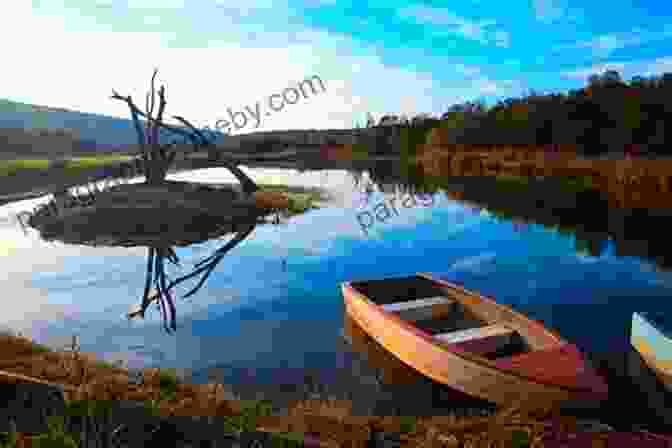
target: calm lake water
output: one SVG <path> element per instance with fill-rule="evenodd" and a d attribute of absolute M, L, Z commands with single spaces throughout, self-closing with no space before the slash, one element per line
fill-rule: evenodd
<path fill-rule="evenodd" d="M 89 247 L 43 242 L 35 231 L 24 232 L 13 216 L 21 210 L 30 210 L 47 198 L 13 203 L 0 207 L 0 261 L 4 301 L 0 326 L 24 333 L 53 348 L 65 347 L 73 334 L 79 335 L 82 349 L 108 360 L 124 359 L 131 367 L 155 366 L 191 369 L 200 381 L 208 368 L 218 366 L 237 372 L 226 377 L 229 382 L 264 382 L 276 379 L 279 370 L 318 369 L 325 379 L 340 366 L 339 343 L 344 318 L 339 284 L 344 281 L 408 275 L 417 271 L 447 273 L 470 287 L 543 321 L 588 352 L 622 351 L 628 348 L 631 312 L 636 311 L 662 311 L 672 309 L 672 275 L 639 258 L 616 256 L 612 241 L 605 240 L 599 256 L 588 255 L 577 243 L 576 238 L 539 225 L 521 225 L 437 193 L 428 201 L 408 207 L 402 205 L 405 195 L 397 194 L 397 213 L 362 230 L 360 224 L 365 214 L 395 193 L 372 192 L 367 206 L 351 174 L 344 170 L 306 171 L 255 168 L 246 170 L 257 183 L 325 187 L 334 198 L 322 208 L 292 218 L 279 225 L 259 224 L 249 237 L 224 257 L 202 289 L 187 301 L 177 299 L 177 333 L 165 334 L 158 309 L 151 306 L 144 321 L 128 321 L 124 315 L 141 300 L 144 284 L 147 249 Z M 175 250 L 186 271 L 227 241 L 216 240 Z M 219 183 L 236 181 L 225 169 L 208 169 L 168 176 L 172 179 Z M 182 271 L 169 265 L 168 272 L 174 278 Z"/>

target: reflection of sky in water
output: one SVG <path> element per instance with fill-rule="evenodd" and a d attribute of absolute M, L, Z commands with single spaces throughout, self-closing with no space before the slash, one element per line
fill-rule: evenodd
<path fill-rule="evenodd" d="M 513 305 L 561 330 L 561 334 L 587 348 L 610 349 L 627 339 L 626 315 L 633 310 L 669 307 L 670 275 L 651 269 L 649 263 L 630 257 L 614 257 L 612 244 L 598 257 L 576 252 L 574 236 L 565 236 L 537 225 L 520 226 L 465 207 L 437 193 L 432 207 L 404 208 L 384 222 L 376 222 L 365 236 L 355 216 L 391 195 L 374 191 L 368 206 L 358 209 L 351 177 L 344 171 L 305 172 L 277 169 L 247 169 L 258 183 L 327 187 L 335 197 L 333 205 L 293 218 L 286 224 L 257 226 L 251 236 L 225 256 L 198 294 L 186 301 L 177 298 L 177 334 L 164 335 L 156 307 L 150 307 L 145 321 L 127 321 L 123 315 L 142 298 L 147 248 L 98 248 L 42 242 L 32 230 L 26 236 L 12 217 L 21 210 L 29 210 L 44 200 L 25 201 L 0 207 L 0 268 L 6 273 L 3 283 L 4 305 L 0 325 L 18 330 L 52 346 L 65 346 L 73 333 L 79 334 L 83 351 L 93 351 L 110 360 L 127 359 L 132 365 L 153 364 L 197 369 L 221 363 L 274 367 L 281 366 L 298 367 L 329 363 L 327 353 L 334 351 L 343 313 L 339 285 L 341 281 L 404 275 L 419 271 L 446 272 L 471 287 Z M 186 272 L 226 241 L 217 240 L 175 250 Z M 204 182 L 234 182 L 227 170 L 214 169 L 169 176 L 174 179 Z M 167 264 L 173 279 L 179 271 Z M 185 293 L 193 281 L 177 292 Z"/>

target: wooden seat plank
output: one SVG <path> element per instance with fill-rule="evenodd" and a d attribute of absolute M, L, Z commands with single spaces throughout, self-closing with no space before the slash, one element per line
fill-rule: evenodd
<path fill-rule="evenodd" d="M 502 324 L 495 324 L 491 325 L 452 332 L 433 335 L 437 339 L 443 342 L 451 344 L 464 342 L 472 340 L 501 336 L 510 336 L 514 334 L 514 330 Z"/>
<path fill-rule="evenodd" d="M 430 307 L 436 305 L 456 303 L 455 300 L 444 296 L 438 296 L 436 297 L 423 298 L 409 301 L 393 303 L 382 305 L 382 308 L 386 311 L 393 312 L 397 312 L 420 308 Z"/>

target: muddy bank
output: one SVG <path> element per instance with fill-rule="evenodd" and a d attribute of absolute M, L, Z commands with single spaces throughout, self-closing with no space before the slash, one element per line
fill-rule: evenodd
<path fill-rule="evenodd" d="M 250 194 L 242 192 L 240 186 L 235 184 L 206 184 L 176 181 L 167 181 L 161 185 L 135 184 L 115 185 L 101 192 L 75 196 L 68 194 L 55 195 L 54 199 L 41 207 L 27 218 L 27 225 L 40 231 L 42 238 L 76 244 L 107 245 L 147 245 L 152 246 L 164 244 L 183 246 L 235 232 L 242 226 L 263 222 L 271 215 L 293 216 L 318 207 L 319 199 L 326 199 L 326 194 L 320 190 L 295 187 L 273 186 L 261 186 L 260 190 Z"/>

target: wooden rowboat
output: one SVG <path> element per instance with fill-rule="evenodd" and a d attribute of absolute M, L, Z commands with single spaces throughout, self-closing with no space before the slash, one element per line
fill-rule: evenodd
<path fill-rule="evenodd" d="M 631 333 L 631 344 L 639 353 L 646 364 L 651 370 L 666 389 L 672 392 L 672 319 L 666 316 L 662 313 L 653 313 L 637 312 L 633 313 Z"/>
<path fill-rule="evenodd" d="M 427 273 L 409 277 L 345 283 L 341 285 L 347 314 L 366 332 L 384 348 L 407 365 L 435 381 L 473 396 L 501 405 L 518 405 L 531 410 L 544 409 L 565 403 L 598 403 L 608 398 L 608 388 L 604 379 L 595 372 L 579 350 L 539 322 L 531 320 L 510 308 L 446 280 L 435 278 Z"/>

